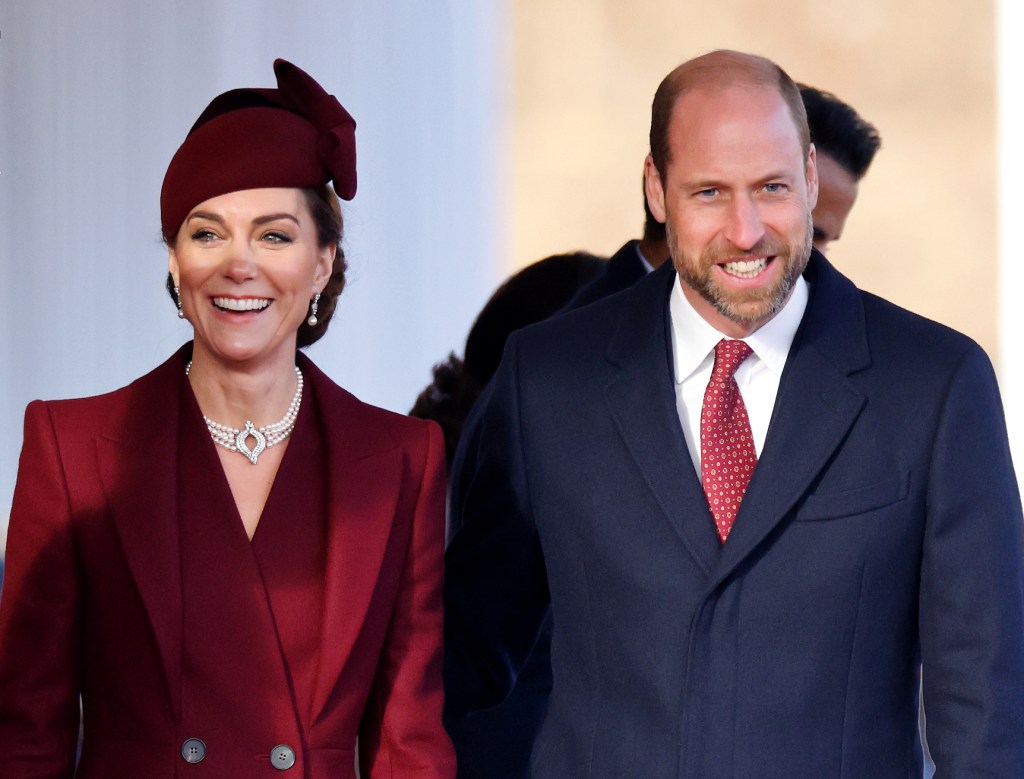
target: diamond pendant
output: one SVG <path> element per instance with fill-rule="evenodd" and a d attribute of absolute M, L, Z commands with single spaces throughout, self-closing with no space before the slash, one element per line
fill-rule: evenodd
<path fill-rule="evenodd" d="M 236 447 L 240 453 L 244 455 L 254 465 L 256 465 L 258 457 L 266 448 L 266 440 L 264 435 L 257 429 L 256 429 L 251 421 L 247 420 L 244 428 L 238 432 L 235 442 Z M 245 441 L 251 436 L 255 441 L 255 447 L 251 449 Z"/>

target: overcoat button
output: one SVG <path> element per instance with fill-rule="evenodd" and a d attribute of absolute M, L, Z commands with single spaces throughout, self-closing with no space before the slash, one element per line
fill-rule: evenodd
<path fill-rule="evenodd" d="M 279 770 L 286 770 L 292 767 L 295 763 L 296 759 L 294 750 L 287 745 L 282 744 L 273 748 L 270 755 L 271 766 Z"/>
<path fill-rule="evenodd" d="M 199 763 L 204 760 L 206 753 L 206 745 L 202 740 L 195 738 L 190 738 L 183 742 L 181 749 L 182 758 L 188 763 L 193 764 Z"/>

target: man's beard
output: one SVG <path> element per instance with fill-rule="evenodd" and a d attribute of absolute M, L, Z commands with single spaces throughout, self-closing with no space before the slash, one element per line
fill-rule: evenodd
<path fill-rule="evenodd" d="M 676 270 L 683 282 L 694 290 L 717 311 L 730 320 L 741 325 L 763 324 L 769 320 L 784 306 L 797 280 L 806 268 L 810 256 L 813 237 L 813 219 L 808 213 L 806 230 L 803 241 L 792 244 L 766 236 L 748 251 L 742 252 L 732 249 L 717 249 L 713 247 L 706 249 L 696 263 L 681 254 L 670 220 L 666 223 L 667 239 Z M 774 255 L 773 263 L 784 263 L 784 272 L 771 286 L 738 290 L 728 288 L 715 279 L 711 269 L 720 263 Z"/>

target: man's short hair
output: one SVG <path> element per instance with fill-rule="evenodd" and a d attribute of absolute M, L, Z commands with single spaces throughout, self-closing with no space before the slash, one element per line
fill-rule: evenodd
<path fill-rule="evenodd" d="M 850 106 L 831 93 L 800 83 L 799 88 L 806 111 L 811 140 L 818 151 L 829 155 L 856 180 L 860 180 L 866 173 L 881 144 L 880 136 L 876 128 L 864 119 Z"/>
<path fill-rule="evenodd" d="M 797 85 L 783 69 L 767 58 L 728 50 L 718 50 L 685 62 L 674 69 L 660 84 L 653 99 L 650 138 L 651 157 L 658 172 L 664 179 L 670 159 L 668 133 L 673 110 L 679 97 L 687 90 L 706 86 L 721 88 L 731 85 L 763 86 L 777 89 L 787 106 L 794 121 L 805 157 L 809 154 L 810 141 L 805 108 Z"/>

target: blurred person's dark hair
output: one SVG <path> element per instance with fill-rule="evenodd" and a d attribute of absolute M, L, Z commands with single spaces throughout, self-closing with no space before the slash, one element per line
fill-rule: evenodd
<path fill-rule="evenodd" d="M 529 265 L 506 280 L 493 294 L 478 315 L 468 335 L 463 359 L 451 353 L 446 361 L 433 366 L 433 381 L 418 396 L 409 415 L 438 422 L 444 433 L 447 457 L 450 465 L 466 418 L 480 393 L 497 369 L 508 335 L 524 326 L 541 321 L 560 311 L 581 287 L 593 279 L 602 271 L 607 260 L 584 252 L 550 256 Z"/>
<path fill-rule="evenodd" d="M 831 157 L 856 180 L 860 180 L 866 173 L 881 145 L 881 139 L 877 129 L 869 122 L 864 119 L 850 106 L 831 93 L 803 84 L 798 84 L 805 107 L 811 140 L 819 153 L 827 154 Z"/>

